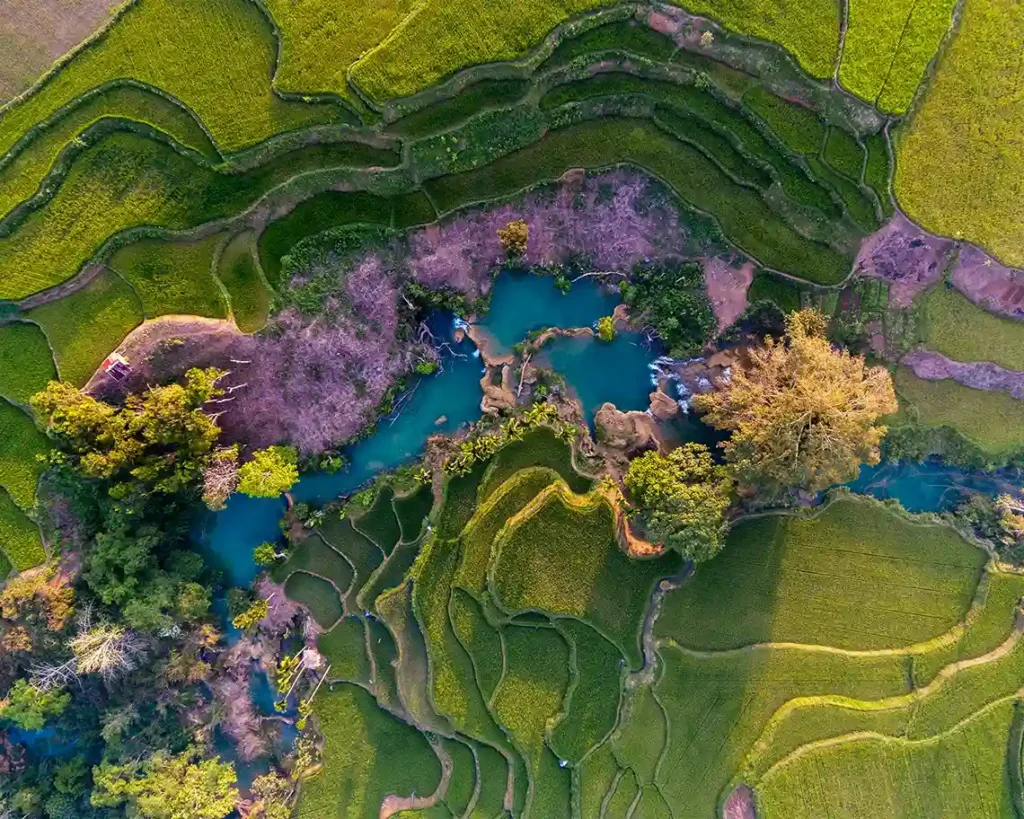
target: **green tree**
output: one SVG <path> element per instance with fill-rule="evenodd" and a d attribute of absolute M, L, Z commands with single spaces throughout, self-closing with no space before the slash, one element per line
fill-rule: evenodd
<path fill-rule="evenodd" d="M 23 679 L 17 679 L 5 698 L 0 701 L 0 719 L 8 720 L 25 730 L 40 730 L 51 716 L 61 715 L 71 701 L 70 694 L 60 690 L 44 690 L 35 686 Z"/>
<path fill-rule="evenodd" d="M 603 342 L 609 343 L 615 340 L 616 336 L 616 332 L 614 320 L 611 316 L 604 316 L 599 319 L 597 323 L 597 338 Z"/>
<path fill-rule="evenodd" d="M 722 444 L 728 464 L 742 487 L 772 498 L 796 487 L 814 492 L 856 478 L 861 463 L 877 464 L 880 458 L 879 445 L 887 429 L 878 423 L 882 416 L 896 412 L 898 407 L 889 371 L 881 367 L 867 367 L 863 358 L 833 347 L 825 336 L 826 320 L 818 311 L 804 310 L 789 314 L 784 343 L 767 338 L 763 346 L 748 350 L 747 362 L 734 366 L 729 381 L 718 384 L 719 390 L 693 398 L 693 407 L 706 413 L 705 422 L 732 435 Z"/>
<path fill-rule="evenodd" d="M 253 459 L 242 466 L 239 470 L 239 478 L 238 491 L 249 496 L 258 497 L 274 498 L 291 489 L 298 479 L 297 454 L 293 447 L 273 446 L 267 449 L 254 452 Z"/>
<path fill-rule="evenodd" d="M 255 626 L 269 614 L 269 605 L 268 600 L 262 599 L 256 599 L 247 609 L 236 616 L 232 621 L 233 626 L 239 629 L 246 630 Z"/>
<path fill-rule="evenodd" d="M 273 543 L 265 542 L 255 548 L 253 554 L 254 561 L 258 566 L 265 567 L 273 565 L 286 556 L 277 550 Z"/>
<path fill-rule="evenodd" d="M 222 819 L 233 811 L 239 796 L 236 773 L 232 765 L 215 759 L 200 760 L 198 750 L 190 749 L 173 756 L 164 751 L 156 752 L 143 762 L 133 761 L 120 765 L 105 761 L 93 769 L 94 785 L 91 801 L 94 807 L 117 807 L 127 803 L 130 815 L 146 819 Z"/>
<path fill-rule="evenodd" d="M 287 804 L 293 790 L 291 782 L 274 771 L 256 778 L 252 783 L 251 790 L 254 800 L 252 816 L 264 819 L 288 819 L 291 815 L 291 810 Z"/>
<path fill-rule="evenodd" d="M 186 375 L 185 383 L 152 388 L 141 394 L 128 396 L 122 407 L 116 407 L 94 398 L 66 383 L 53 382 L 31 399 L 32 406 L 44 423 L 58 450 L 53 457 L 58 465 L 69 467 L 81 477 L 106 482 L 112 497 L 124 498 L 132 490 L 169 494 L 181 492 L 201 480 L 220 429 L 202 409 L 205 403 L 224 393 L 215 384 L 225 373 L 215 369 L 192 369 Z"/>
<path fill-rule="evenodd" d="M 684 358 L 698 354 L 715 334 L 716 322 L 710 300 L 707 294 L 702 267 L 698 264 L 687 263 L 680 265 L 639 265 L 632 272 L 629 283 L 620 287 L 623 299 L 631 308 L 636 320 L 643 316 L 644 321 L 654 326 L 658 336 L 669 349 L 669 355 L 675 358 Z"/>
<path fill-rule="evenodd" d="M 647 537 L 695 562 L 707 561 L 722 549 L 727 528 L 725 517 L 730 501 L 732 483 L 725 469 L 715 464 L 708 449 L 701 444 L 687 443 L 664 456 L 656 452 L 647 452 L 632 461 L 623 481 L 637 507 Z"/>

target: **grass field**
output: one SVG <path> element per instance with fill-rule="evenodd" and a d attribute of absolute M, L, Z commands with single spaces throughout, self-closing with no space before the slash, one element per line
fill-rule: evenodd
<path fill-rule="evenodd" d="M 0 488 L 0 549 L 6 557 L 6 561 L 16 570 L 21 571 L 34 567 L 45 561 L 46 557 L 38 528 L 14 502 L 6 491 Z"/>
<path fill-rule="evenodd" d="M 273 570 L 275 577 L 284 580 L 297 570 L 316 574 L 334 583 L 340 593 L 344 595 L 353 581 L 354 573 L 353 568 L 345 558 L 319 535 L 311 535 L 292 549 L 286 562 Z"/>
<path fill-rule="evenodd" d="M 449 617 L 449 604 L 453 579 L 460 555 L 459 542 L 430 540 L 413 567 L 413 607 L 422 628 L 430 664 L 431 693 L 436 710 L 448 718 L 457 730 L 472 738 L 500 746 L 505 744 L 503 735 L 491 717 L 475 680 L 472 660 L 457 639 Z"/>
<path fill-rule="evenodd" d="M 528 432 L 521 441 L 515 441 L 502 448 L 490 462 L 479 490 L 478 498 L 482 504 L 511 477 L 522 470 L 530 468 L 545 468 L 559 475 L 577 493 L 587 492 L 592 484 L 591 480 L 579 474 L 573 466 L 571 445 L 558 437 L 550 427 L 542 426 Z"/>
<path fill-rule="evenodd" d="M 652 587 L 659 578 L 671 576 L 681 569 L 681 561 L 675 553 L 652 561 L 633 561 L 622 552 L 615 538 L 614 514 L 602 496 L 577 496 L 557 484 L 539 495 L 497 538 L 489 571 L 489 586 L 498 605 L 512 612 L 538 610 L 557 616 L 574 617 L 592 625 L 620 648 L 633 668 L 640 666 L 639 627 Z"/>
<path fill-rule="evenodd" d="M 620 766 L 632 770 L 641 786 L 653 784 L 658 766 L 668 741 L 668 726 L 665 714 L 650 686 L 640 686 L 628 695 L 624 704 L 622 721 L 612 738 L 612 747 Z"/>
<path fill-rule="evenodd" d="M 384 560 L 384 556 L 380 549 L 363 535 L 355 530 L 347 517 L 343 519 L 336 515 L 329 515 L 319 530 L 321 537 L 345 557 L 356 573 L 347 598 L 348 607 L 352 610 L 356 605 L 356 599 L 364 586 Z"/>
<path fill-rule="evenodd" d="M 411 0 L 379 0 L 365 4 L 341 4 L 286 0 L 268 0 L 267 5 L 280 31 L 282 43 L 281 61 L 274 79 L 275 87 L 282 91 L 303 94 L 326 92 L 349 98 L 351 94 L 347 81 L 347 70 L 366 52 L 382 41 L 417 4 Z"/>
<path fill-rule="evenodd" d="M 373 101 L 382 102 L 397 97 L 409 96 L 434 84 L 461 68 L 482 63 L 514 59 L 541 40 L 550 30 L 571 16 L 604 5 L 603 0 L 560 0 L 556 4 L 539 0 L 525 0 L 514 5 L 489 3 L 484 0 L 462 0 L 457 4 L 434 0 L 428 0 L 418 5 L 381 43 L 366 54 L 351 68 L 350 77 Z"/>
<path fill-rule="evenodd" d="M 950 25 L 954 3 L 950 0 L 927 0 L 921 3 L 910 0 L 853 0 L 850 5 L 848 29 L 838 78 L 844 87 L 890 113 L 901 114 L 907 110 L 928 65 Z"/>
<path fill-rule="evenodd" d="M 1024 204 L 1020 181 L 1024 172 L 1024 108 L 1019 99 L 1020 70 L 1019 53 L 1024 44 L 1024 7 L 1013 0 L 979 0 L 965 5 L 958 32 L 939 59 L 937 71 L 907 127 L 896 142 L 897 166 L 894 188 L 898 200 L 910 216 L 931 231 L 978 243 L 1010 265 L 1024 265 Z M 984 130 L 971 126 L 984 121 Z"/>
<path fill-rule="evenodd" d="M 144 320 L 141 303 L 130 286 L 112 271 L 104 270 L 85 287 L 63 298 L 33 309 L 26 315 L 42 328 L 52 348 L 61 379 L 80 386 L 87 382 L 106 356 L 117 347 L 126 335 Z"/>
<path fill-rule="evenodd" d="M 43 125 L 15 151 L 13 157 L 0 166 L 0 216 L 5 216 L 17 205 L 35 194 L 58 158 L 71 142 L 103 120 L 119 119 L 148 125 L 166 134 L 182 145 L 215 162 L 220 158 L 218 151 L 193 115 L 188 110 L 156 93 L 132 86 L 115 86 L 92 93 L 78 101 L 69 112 L 50 123 Z"/>
<path fill-rule="evenodd" d="M 50 448 L 47 438 L 36 426 L 32 418 L 22 410 L 0 398 L 0 477 L 0 485 L 23 510 L 30 511 L 34 508 L 37 483 L 46 466 L 36 458 L 47 453 Z"/>
<path fill-rule="evenodd" d="M 216 265 L 216 275 L 228 293 L 232 317 L 241 331 L 248 333 L 256 332 L 264 327 L 269 316 L 273 294 L 260 272 L 255 254 L 255 235 L 251 232 L 242 232 L 231 238 L 222 251 Z"/>
<path fill-rule="evenodd" d="M 928 381 L 918 378 L 907 368 L 901 367 L 896 370 L 894 382 L 898 396 L 905 412 L 924 427 L 951 427 L 977 446 L 988 456 L 997 461 L 1024 448 L 1024 403 L 1003 392 L 988 392 L 965 387 L 952 380 Z"/>
<path fill-rule="evenodd" d="M 1016 814 L 1005 759 L 1014 708 L 1012 700 L 996 704 L 948 732 L 926 740 L 912 741 L 897 739 L 866 738 L 813 749 L 776 770 L 765 780 L 759 792 L 759 815 L 792 819 L 827 815 L 831 817 L 950 817 L 977 816 L 1014 818 Z"/>
<path fill-rule="evenodd" d="M 369 693 L 354 685 L 340 684 L 320 692 L 316 705 L 317 721 L 326 741 L 324 750 L 325 766 L 318 774 L 303 783 L 296 816 L 311 819 L 329 816 L 341 819 L 377 819 L 383 798 L 390 793 L 428 795 L 436 789 L 441 777 L 441 766 L 433 750 L 420 732 L 379 708 Z"/>
<path fill-rule="evenodd" d="M 777 43 L 792 53 L 802 68 L 814 77 L 823 78 L 831 76 L 838 56 L 840 21 L 840 5 L 832 0 L 778 0 L 774 2 L 759 0 L 691 0 L 685 7 L 692 13 L 707 16 L 721 22 L 727 29 Z"/>
<path fill-rule="evenodd" d="M 110 236 L 140 225 L 184 230 L 210 220 L 236 215 L 265 192 L 304 171 L 329 167 L 359 167 L 366 164 L 386 164 L 395 155 L 355 143 L 329 143 L 285 153 L 247 172 L 233 175 L 220 173 L 176 152 L 160 141 L 132 133 L 112 133 L 83 151 L 52 198 L 20 223 L 14 236 L 0 237 L 0 298 L 17 299 L 68 279 L 99 251 Z"/>
<path fill-rule="evenodd" d="M 501 680 L 503 673 L 503 657 L 502 639 L 498 631 L 488 624 L 481 610 L 480 604 L 467 593 L 457 588 L 452 591 L 449 611 L 453 629 L 461 644 L 470 655 L 473 661 L 476 677 L 482 693 L 488 698 L 493 694 Z"/>
<path fill-rule="evenodd" d="M 557 628 L 569 644 L 573 659 L 567 712 L 549 732 L 548 742 L 553 751 L 563 760 L 576 765 L 611 733 L 617 722 L 620 697 L 622 654 L 616 647 L 592 628 L 581 622 L 569 619 L 558 621 Z"/>
<path fill-rule="evenodd" d="M 491 559 L 493 542 L 496 536 L 506 523 L 543 489 L 557 479 L 558 475 L 552 470 L 542 467 L 533 467 L 518 471 L 494 492 L 486 497 L 461 535 L 461 558 L 453 583 L 481 598 L 487 590 L 487 569 Z"/>
<path fill-rule="evenodd" d="M 444 539 L 452 539 L 458 537 L 463 528 L 473 516 L 476 508 L 477 493 L 487 465 L 478 463 L 467 475 L 446 478 L 442 504 L 437 516 L 436 531 L 437 537 Z"/>
<path fill-rule="evenodd" d="M 399 525 L 400 539 L 406 542 L 410 542 L 419 538 L 427 518 L 431 511 L 433 504 L 433 496 L 431 486 L 424 485 L 401 497 L 394 497 L 393 501 L 394 513 Z"/>
<path fill-rule="evenodd" d="M 296 571 L 289 576 L 284 586 L 287 596 L 307 608 L 321 627 L 328 629 L 336 623 L 343 613 L 342 601 L 336 588 L 325 579 L 305 571 Z"/>
<path fill-rule="evenodd" d="M 452 759 L 452 773 L 447 793 L 442 807 L 447 808 L 447 815 L 454 816 L 462 816 L 466 813 L 472 799 L 476 781 L 476 759 L 475 754 L 471 746 L 457 741 L 448 740 L 443 743 L 443 747 Z"/>
<path fill-rule="evenodd" d="M 49 381 L 56 378 L 56 370 L 46 337 L 38 325 L 26 322 L 13 322 L 0 325 L 0 396 L 16 404 L 27 406 L 32 395 L 44 388 Z"/>
<path fill-rule="evenodd" d="M 317 648 L 324 656 L 331 669 L 330 680 L 340 680 L 368 685 L 373 676 L 371 662 L 367 652 L 367 633 L 364 619 L 350 616 L 341 619 L 328 631 L 320 636 L 317 641 Z"/>
<path fill-rule="evenodd" d="M 228 308 L 212 270 L 215 254 L 224 237 L 220 234 L 214 234 L 204 239 L 193 242 L 168 242 L 157 240 L 144 240 L 125 246 L 113 254 L 107 264 L 130 284 L 140 298 L 147 320 L 163 315 L 190 314 L 213 318 L 225 318 L 228 314 Z"/>
<path fill-rule="evenodd" d="M 564 640 L 553 628 L 507 627 L 504 631 L 506 650 L 506 673 L 494 695 L 493 706 L 498 720 L 509 732 L 512 739 L 523 751 L 529 761 L 531 784 L 529 815 L 554 819 L 567 819 L 570 815 L 570 779 L 568 771 L 559 767 L 557 759 L 544 742 L 548 721 L 559 712 L 568 683 L 569 650 Z"/>
<path fill-rule="evenodd" d="M 1008 369 L 1019 371 L 1024 370 L 1024 325 L 1012 319 L 997 316 L 973 304 L 963 295 L 949 286 L 941 285 L 929 291 L 921 300 L 921 320 L 919 324 L 922 339 L 926 347 L 957 361 L 990 361 Z"/>
<path fill-rule="evenodd" d="M 683 592 L 668 597 L 658 624 L 658 634 L 674 637 L 689 648 L 704 650 L 729 649 L 768 641 L 826 645 L 852 649 L 893 648 L 927 640 L 952 628 L 967 613 L 986 559 L 984 552 L 967 543 L 950 528 L 910 523 L 876 503 L 857 499 L 836 500 L 823 513 L 806 521 L 789 516 L 769 516 L 738 524 L 731 532 L 721 557 L 702 567 Z M 709 618 L 701 613 L 723 606 L 730 612 L 729 618 Z M 905 579 L 912 574 L 916 579 L 911 587 Z"/>
<path fill-rule="evenodd" d="M 114 80 L 130 79 L 165 91 L 195 112 L 222 150 L 231 151 L 268 139 L 274 134 L 338 117 L 339 107 L 329 104 L 313 105 L 282 100 L 271 92 L 271 75 L 277 51 L 269 23 L 256 5 L 240 0 L 141 0 L 122 14 L 97 41 L 82 50 L 31 94 L 0 113 L 0 155 L 6 152 L 27 130 L 85 93 Z"/>
<path fill-rule="evenodd" d="M 394 490 L 389 486 L 385 486 L 378 492 L 370 509 L 353 521 L 353 527 L 377 545 L 385 555 L 389 555 L 401 539 L 401 529 L 392 503 L 394 496 Z"/>

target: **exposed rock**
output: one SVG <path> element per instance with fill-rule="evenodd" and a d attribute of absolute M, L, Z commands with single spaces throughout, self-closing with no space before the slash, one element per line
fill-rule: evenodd
<path fill-rule="evenodd" d="M 448 419 L 446 415 L 441 415 L 435 420 L 434 425 L 437 426 L 441 426 L 446 423 Z"/>
<path fill-rule="evenodd" d="M 962 245 L 952 273 L 952 281 L 955 287 L 974 303 L 992 312 L 1015 318 L 1024 318 L 1024 271 L 1003 265 L 978 248 L 970 245 Z"/>
<path fill-rule="evenodd" d="M 654 447 L 659 447 L 660 439 L 656 420 L 646 413 L 634 411 L 622 412 L 612 404 L 605 402 L 594 415 L 598 442 L 607 447 L 627 453 L 637 452 Z"/>
<path fill-rule="evenodd" d="M 659 421 L 667 421 L 677 416 L 680 412 L 680 408 L 677 402 L 659 388 L 654 391 L 650 394 L 650 412 L 653 417 Z"/>
<path fill-rule="evenodd" d="M 884 280 L 890 283 L 890 302 L 899 307 L 909 307 L 916 295 L 940 280 L 955 242 L 928 234 L 898 212 L 886 225 L 864 239 L 854 267 L 855 274 Z"/>
<path fill-rule="evenodd" d="M 1024 373 L 1005 369 L 991 362 L 956 362 L 938 353 L 921 349 L 912 352 L 903 359 L 902 363 L 908 366 L 917 377 L 930 381 L 953 379 L 964 386 L 987 391 L 1004 391 L 1017 399 L 1024 399 Z"/>
<path fill-rule="evenodd" d="M 512 388 L 511 379 L 511 368 L 509 364 L 502 364 L 501 369 L 501 377 L 500 384 L 493 383 L 493 368 L 489 366 L 480 383 L 483 393 L 483 397 L 481 401 L 481 410 L 484 414 L 497 415 L 503 410 L 516 406 L 516 396 Z"/>
<path fill-rule="evenodd" d="M 511 353 L 501 354 L 496 352 L 497 342 L 484 328 L 476 324 L 470 324 L 466 326 L 465 333 L 477 348 L 484 364 L 489 367 L 510 364 L 514 361 L 514 357 Z"/>
<path fill-rule="evenodd" d="M 725 259 L 714 257 L 704 261 L 704 273 L 708 295 L 718 322 L 718 331 L 722 332 L 739 318 L 748 306 L 747 293 L 754 277 L 754 263 L 747 262 L 738 267 L 734 267 Z"/>

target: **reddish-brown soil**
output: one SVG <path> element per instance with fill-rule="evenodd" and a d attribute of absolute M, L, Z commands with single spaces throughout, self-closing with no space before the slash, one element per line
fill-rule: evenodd
<path fill-rule="evenodd" d="M 1002 265 L 978 248 L 965 244 L 960 250 L 957 261 L 952 272 L 952 281 L 955 287 L 974 303 L 992 312 L 1016 318 L 1024 318 L 1024 271 Z"/>
<path fill-rule="evenodd" d="M 897 213 L 885 226 L 864 239 L 854 267 L 856 274 L 890 282 L 890 301 L 894 306 L 909 307 L 915 296 L 940 280 L 954 246 L 954 242 L 927 234 L 903 216 Z"/>
<path fill-rule="evenodd" d="M 916 350 L 903 358 L 902 363 L 910 367 L 919 378 L 932 381 L 952 378 L 962 385 L 976 389 L 988 391 L 1004 391 L 1017 399 L 1024 399 L 1024 373 L 1008 370 L 990 362 L 962 362 L 954 361 L 938 353 L 925 350 Z"/>
<path fill-rule="evenodd" d="M 125 0 L 4 0 L 0 13 L 0 105 L 26 90 L 62 56 L 103 26 L 109 19 L 111 11 L 122 4 Z"/>
<path fill-rule="evenodd" d="M 748 306 L 747 293 L 754 276 L 754 265 L 750 261 L 738 267 L 734 267 L 726 261 L 716 257 L 705 261 L 704 270 L 707 289 L 718 324 L 718 331 L 722 332 L 740 317 Z"/>

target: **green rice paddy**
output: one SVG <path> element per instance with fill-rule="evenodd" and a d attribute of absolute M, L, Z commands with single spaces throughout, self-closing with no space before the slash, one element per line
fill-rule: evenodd
<path fill-rule="evenodd" d="M 941 285 L 929 291 L 921 300 L 920 335 L 925 346 L 954 360 L 966 362 L 989 361 L 1011 370 L 1024 371 L 1024 326 L 1015 320 L 997 316 L 970 302 L 964 295 L 948 286 Z"/>

